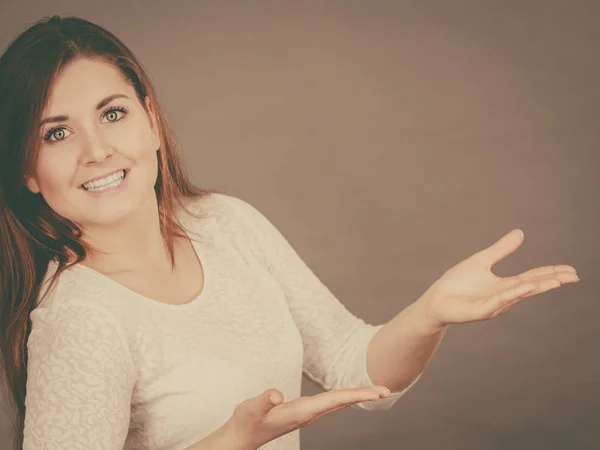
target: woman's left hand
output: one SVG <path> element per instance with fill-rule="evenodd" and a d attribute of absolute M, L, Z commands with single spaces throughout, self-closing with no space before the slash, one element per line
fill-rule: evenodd
<path fill-rule="evenodd" d="M 574 268 L 568 265 L 560 265 L 539 267 L 514 276 L 503 278 L 495 276 L 491 271 L 492 266 L 517 250 L 523 242 L 524 236 L 521 230 L 515 229 L 487 248 L 478 252 L 450 269 L 428 289 L 417 302 L 421 305 L 429 323 L 436 327 L 443 327 L 447 325 L 491 319 L 507 311 L 513 306 L 524 299 L 559 287 L 565 284 L 579 281 Z"/>

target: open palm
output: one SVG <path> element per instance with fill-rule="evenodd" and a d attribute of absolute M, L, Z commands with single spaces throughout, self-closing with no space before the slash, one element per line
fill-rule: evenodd
<path fill-rule="evenodd" d="M 489 247 L 462 261 L 444 273 L 426 292 L 419 301 L 425 304 L 428 318 L 436 324 L 442 326 L 450 324 L 461 323 L 490 319 L 509 310 L 513 306 L 524 299 L 579 280 L 573 267 L 566 265 L 554 265 L 535 268 L 517 275 L 503 278 L 493 274 L 491 270 L 494 265 L 518 249 L 523 242 L 524 236 L 522 230 L 517 229 L 511 231 Z"/>

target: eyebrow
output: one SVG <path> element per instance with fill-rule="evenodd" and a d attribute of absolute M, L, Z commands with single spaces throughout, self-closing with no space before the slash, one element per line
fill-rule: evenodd
<path fill-rule="evenodd" d="M 96 110 L 100 110 L 109 103 L 114 100 L 118 98 L 130 98 L 126 95 L 122 94 L 113 94 L 106 97 L 99 102 L 96 106 Z M 47 123 L 50 123 L 66 121 L 70 118 L 66 115 L 57 115 L 59 116 L 54 116 L 43 119 L 40 123 L 40 127 Z"/>

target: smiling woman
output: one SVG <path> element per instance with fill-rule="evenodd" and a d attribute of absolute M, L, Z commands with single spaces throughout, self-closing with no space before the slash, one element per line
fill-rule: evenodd
<path fill-rule="evenodd" d="M 366 368 L 366 348 L 379 327 L 370 326 L 348 312 L 308 268 L 274 226 L 251 205 L 234 197 L 195 187 L 185 175 L 179 150 L 149 79 L 129 49 L 110 32 L 83 19 L 54 17 L 40 21 L 20 35 L 0 57 L 0 294 L 1 350 L 7 377 L 16 407 L 16 448 L 28 450 L 64 448 L 74 449 L 255 450 L 260 447 L 291 450 L 299 448 L 298 428 L 342 407 L 389 408 L 402 394 L 374 384 Z M 314 397 L 299 397 L 303 371 L 327 391 Z M 360 403 L 389 396 L 386 402 L 365 406 Z"/>
<path fill-rule="evenodd" d="M 34 24 L 18 37 L 0 58 L 0 173 L 0 250 L 0 291 L 2 336 L 0 340 L 5 372 L 16 404 L 16 447 L 20 448 L 23 428 L 28 356 L 27 338 L 37 323 L 30 323 L 30 314 L 38 305 L 43 281 L 50 275 L 48 284 L 52 285 L 72 266 L 87 266 L 103 273 L 120 269 L 110 255 L 135 227 L 139 242 L 152 242 L 147 247 L 165 256 L 170 266 L 184 254 L 189 259 L 191 244 L 184 253 L 180 241 L 184 234 L 175 212 L 190 199 L 201 199 L 211 192 L 193 186 L 184 173 L 179 150 L 148 77 L 129 49 L 108 31 L 82 19 L 55 17 Z M 29 392 L 29 410 L 36 411 L 31 402 L 37 398 Z M 32 418 L 29 431 L 35 432 L 37 420 Z M 199 265 L 187 266 L 197 270 Z"/>
<path fill-rule="evenodd" d="M 160 146 L 159 132 L 148 95 L 140 102 L 133 87 L 118 68 L 98 58 L 78 58 L 64 67 L 53 82 L 43 116 L 41 131 L 42 139 L 33 174 L 28 177 L 27 184 L 30 191 L 37 194 L 43 192 L 44 199 L 55 212 L 92 231 L 97 226 L 116 222 L 143 205 L 150 210 L 156 207 L 152 204 L 153 188 L 157 176 L 158 164 L 156 153 Z"/>
<path fill-rule="evenodd" d="M 517 229 L 445 272 L 425 293 L 384 325 L 373 326 L 352 315 L 308 267 L 276 227 L 252 205 L 235 197 L 194 187 L 184 174 L 180 153 L 147 75 L 128 48 L 109 32 L 83 19 L 54 17 L 35 24 L 16 39 L 0 58 L 0 333 L 0 350 L 17 409 L 17 447 L 26 450 L 64 449 L 157 450 L 298 450 L 299 428 L 347 406 L 368 410 L 388 409 L 420 378 L 449 325 L 492 319 L 527 298 L 578 281 L 574 267 L 562 265 L 540 267 L 502 279 L 491 272 L 494 265 L 518 249 L 525 235 Z M 312 397 L 300 397 L 302 373 L 326 390 Z"/>

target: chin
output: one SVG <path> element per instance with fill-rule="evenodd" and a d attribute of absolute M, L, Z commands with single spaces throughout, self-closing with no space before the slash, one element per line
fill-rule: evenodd
<path fill-rule="evenodd" d="M 72 217 L 72 221 L 78 224 L 83 229 L 111 228 L 120 226 L 139 216 L 148 216 L 150 208 L 156 208 L 156 196 L 153 184 L 145 183 L 147 186 L 139 186 L 136 190 L 135 186 L 129 186 L 129 189 L 120 193 L 121 195 L 89 198 L 83 197 L 80 192 L 73 201 L 69 202 L 72 206 L 69 211 L 64 211 L 63 216 L 68 218 Z M 90 194 L 85 193 L 86 196 Z"/>

